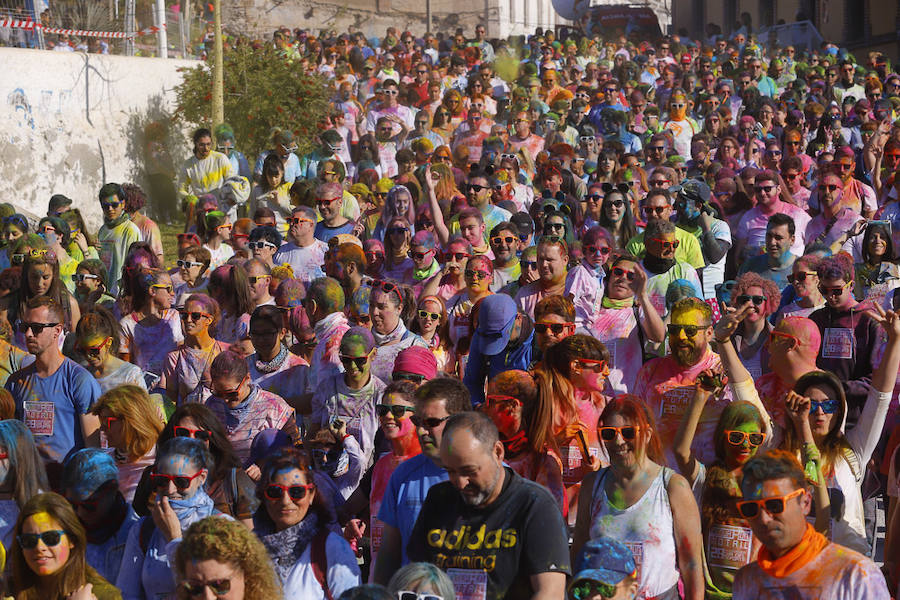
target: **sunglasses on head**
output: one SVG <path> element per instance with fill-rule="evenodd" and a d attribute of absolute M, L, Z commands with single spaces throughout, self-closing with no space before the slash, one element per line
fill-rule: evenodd
<path fill-rule="evenodd" d="M 183 490 L 189 488 L 193 480 L 200 476 L 203 472 L 203 470 L 196 472 L 193 476 L 184 476 L 180 475 L 176 476 L 154 472 L 150 476 L 150 483 L 153 488 L 158 488 L 166 486 L 171 482 L 175 485 L 176 488 Z"/>
<path fill-rule="evenodd" d="M 55 547 L 61 542 L 62 536 L 67 535 L 64 530 L 48 530 L 38 534 L 34 533 L 22 533 L 17 536 L 17 540 L 22 548 L 28 550 L 36 548 L 40 540 L 48 547 Z"/>
<path fill-rule="evenodd" d="M 787 501 L 801 495 L 805 490 L 801 488 L 794 491 L 784 496 L 779 496 L 755 500 L 748 500 L 735 502 L 737 509 L 741 516 L 748 519 L 757 517 L 763 509 L 771 515 L 780 514 L 784 512 Z"/>
<path fill-rule="evenodd" d="M 574 323 L 569 322 L 561 323 L 541 323 L 539 322 L 534 325 L 535 332 L 542 335 L 550 331 L 555 335 L 560 335 L 567 329 L 574 326 Z"/>
<path fill-rule="evenodd" d="M 370 285 L 373 290 L 380 290 L 388 294 L 392 293 L 396 293 L 402 300 L 402 294 L 400 288 L 395 284 L 387 281 L 375 279 L 370 281 Z"/>
<path fill-rule="evenodd" d="M 737 446 L 743 445 L 744 441 L 748 441 L 750 445 L 756 447 L 761 445 L 764 441 L 766 437 L 766 434 L 762 432 L 745 432 L 737 430 L 726 430 L 724 433 L 729 444 Z"/>
<path fill-rule="evenodd" d="M 620 434 L 624 440 L 635 440 L 637 431 L 641 430 L 639 426 L 623 426 L 619 427 L 611 426 L 602 426 L 598 428 L 599 437 L 605 442 L 614 442 Z"/>
<path fill-rule="evenodd" d="M 269 483 L 266 487 L 264 493 L 265 497 L 271 500 L 281 500 L 286 492 L 291 500 L 301 500 L 311 491 L 315 489 L 315 485 L 311 483 L 303 485 L 297 484 L 286 486 L 273 483 Z"/>
<path fill-rule="evenodd" d="M 211 432 L 203 429 L 195 429 L 184 426 L 176 426 L 173 430 L 174 436 L 179 437 L 188 437 L 203 441 L 211 441 Z"/>
<path fill-rule="evenodd" d="M 390 413 L 394 419 L 398 420 L 403 418 L 407 412 L 414 412 L 415 408 L 401 405 L 394 405 L 376 404 L 375 406 L 376 414 L 380 417 L 385 417 Z"/>
<path fill-rule="evenodd" d="M 761 295 L 753 295 L 743 294 L 737 296 L 736 300 L 738 304 L 742 305 L 752 301 L 754 305 L 759 306 L 763 304 L 766 300 L 766 297 Z"/>
<path fill-rule="evenodd" d="M 355 365 L 356 369 L 361 371 L 365 366 L 369 359 L 369 355 L 362 356 L 358 357 L 353 357 L 342 355 L 340 355 L 339 358 L 341 362 L 345 367 L 345 368 L 352 364 Z"/>
<path fill-rule="evenodd" d="M 680 335 L 683 330 L 688 338 L 693 338 L 702 330 L 707 329 L 710 325 L 701 326 L 691 325 L 669 324 L 667 326 L 667 330 L 670 337 L 676 337 Z"/>

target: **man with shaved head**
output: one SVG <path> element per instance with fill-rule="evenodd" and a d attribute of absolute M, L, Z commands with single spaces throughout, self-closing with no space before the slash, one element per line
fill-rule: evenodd
<path fill-rule="evenodd" d="M 504 448 L 493 421 L 483 413 L 467 411 L 451 416 L 445 425 L 440 446 L 441 461 L 450 480 L 432 486 L 416 521 L 407 549 L 410 560 L 430 562 L 447 571 L 457 589 L 473 585 L 486 600 L 505 598 L 564 598 L 566 577 L 570 572 L 566 528 L 559 508 L 548 490 L 541 485 L 525 479 L 503 464 Z"/>

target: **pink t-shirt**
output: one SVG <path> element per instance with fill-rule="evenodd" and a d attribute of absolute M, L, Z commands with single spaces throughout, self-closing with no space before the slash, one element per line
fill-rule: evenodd
<path fill-rule="evenodd" d="M 766 229 L 770 215 L 764 214 L 757 205 L 745 213 L 733 234 L 736 239 L 745 241 L 744 256 L 748 257 L 764 253 Z M 795 223 L 795 240 L 790 250 L 795 256 L 803 256 L 806 240 L 806 229 L 811 217 L 798 206 L 779 201 L 773 214 L 780 212 L 792 217 Z"/>
<path fill-rule="evenodd" d="M 634 394 L 643 399 L 656 420 L 657 429 L 665 452 L 667 462 L 670 467 L 677 468 L 673 451 L 675 435 L 694 395 L 696 377 L 702 370 L 717 368 L 721 363 L 719 355 L 708 349 L 706 353 L 695 365 L 688 367 L 682 365 L 671 355 L 651 360 L 644 365 L 638 374 Z M 722 411 L 726 405 L 732 401 L 731 387 L 726 387 L 721 396 L 707 402 L 700 419 L 692 446 L 695 455 L 699 461 L 705 464 L 712 464 L 715 460 L 713 434 Z"/>
<path fill-rule="evenodd" d="M 588 327 L 589 331 L 605 345 L 610 354 L 610 373 L 607 379 L 608 384 L 615 395 L 629 392 L 634 389 L 637 375 L 643 364 L 643 359 L 634 307 L 620 308 L 602 308 L 597 311 Z M 638 313 L 643 322 L 644 318 L 643 311 L 638 307 Z"/>

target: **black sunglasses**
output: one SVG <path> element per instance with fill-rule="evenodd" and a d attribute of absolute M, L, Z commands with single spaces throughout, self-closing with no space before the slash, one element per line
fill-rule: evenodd
<path fill-rule="evenodd" d="M 416 415 L 410 417 L 413 424 L 417 427 L 424 427 L 430 429 L 434 429 L 450 418 L 450 416 L 439 418 L 434 417 L 426 418 L 421 418 Z"/>
<path fill-rule="evenodd" d="M 736 299 L 738 304 L 744 304 L 748 302 L 752 301 L 754 305 L 759 306 L 763 304 L 766 300 L 766 296 L 757 295 L 753 295 L 743 294 L 736 297 Z"/>
<path fill-rule="evenodd" d="M 572 325 L 572 323 L 536 323 L 534 326 L 535 332 L 542 335 L 547 333 L 549 329 L 554 335 L 558 335 L 562 334 L 564 330 Z"/>
<path fill-rule="evenodd" d="M 27 333 L 29 329 L 33 331 L 34 335 L 39 335 L 43 332 L 45 328 L 54 327 L 60 324 L 58 323 L 42 323 L 19 321 L 17 324 L 18 331 L 23 334 Z"/>
<path fill-rule="evenodd" d="M 385 417 L 389 413 L 396 419 L 401 419 L 408 412 L 414 412 L 415 408 L 411 407 L 399 405 L 394 405 L 376 404 L 375 406 L 376 414 L 380 417 Z"/>
<path fill-rule="evenodd" d="M 340 354 L 339 358 L 341 362 L 345 367 L 345 368 L 351 364 L 354 364 L 358 370 L 362 370 L 365 366 L 369 359 L 369 355 L 358 357 L 352 357 L 341 355 Z"/>
<path fill-rule="evenodd" d="M 667 331 L 670 337 L 677 337 L 683 330 L 688 338 L 694 338 L 700 331 L 708 328 L 709 326 L 684 325 L 674 324 L 669 324 L 667 327 Z"/>

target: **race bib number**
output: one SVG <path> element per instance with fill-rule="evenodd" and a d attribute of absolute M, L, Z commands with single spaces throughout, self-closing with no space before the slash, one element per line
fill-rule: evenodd
<path fill-rule="evenodd" d="M 24 407 L 25 423 L 34 436 L 52 436 L 54 432 L 55 406 L 53 402 L 47 401 L 24 401 Z"/>
<path fill-rule="evenodd" d="M 641 573 L 643 553 L 643 542 L 636 542 L 624 541 L 623 543 L 632 553 L 636 568 L 636 577 L 639 582 L 641 578 Z"/>
<path fill-rule="evenodd" d="M 381 544 L 384 526 L 383 522 L 376 517 L 372 517 L 371 524 L 371 529 L 369 533 L 371 542 L 371 546 L 373 554 L 379 551 Z"/>
<path fill-rule="evenodd" d="M 685 413 L 691 400 L 694 396 L 695 390 L 695 386 L 678 386 L 670 389 L 664 392 L 660 415 L 660 419 L 667 419 L 670 417 L 680 417 Z"/>
<path fill-rule="evenodd" d="M 847 359 L 852 359 L 853 355 L 854 339 L 853 331 L 848 328 L 825 328 L 825 332 L 822 342 L 822 358 Z"/>
<path fill-rule="evenodd" d="M 583 454 L 581 448 L 577 443 L 574 442 L 566 446 L 560 447 L 563 467 L 563 477 L 566 478 L 576 475 L 578 470 L 582 467 L 584 460 Z M 594 457 L 599 456 L 599 449 L 589 446 L 588 449 L 590 456 Z"/>
<path fill-rule="evenodd" d="M 464 569 L 450 568 L 447 573 L 453 584 L 457 600 L 485 600 L 487 595 L 487 573 L 483 571 L 477 571 Z"/>
<path fill-rule="evenodd" d="M 708 536 L 708 557 L 709 565 L 729 569 L 739 569 L 750 562 L 752 546 L 752 532 L 750 528 L 738 526 L 724 525 L 716 525 L 711 527 Z"/>

